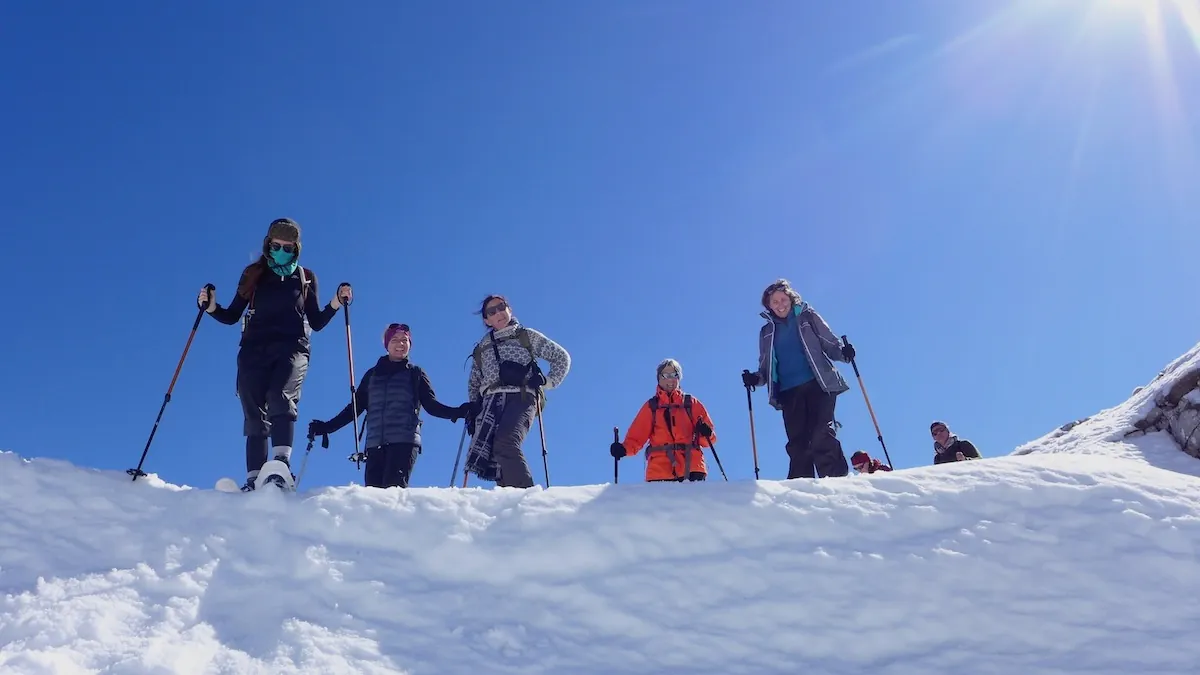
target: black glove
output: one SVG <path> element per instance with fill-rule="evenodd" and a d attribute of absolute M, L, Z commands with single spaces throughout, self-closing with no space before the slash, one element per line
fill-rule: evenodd
<path fill-rule="evenodd" d="M 741 378 L 742 376 L 743 385 L 746 387 L 752 388 L 757 386 L 759 382 L 759 375 L 748 370 L 743 370 Z"/>
<path fill-rule="evenodd" d="M 849 342 L 845 342 L 842 348 L 842 353 L 847 361 L 853 361 L 856 356 L 856 352 L 853 346 Z"/>
<path fill-rule="evenodd" d="M 451 415 L 449 419 L 452 423 L 456 423 L 460 419 L 467 417 L 469 413 L 470 407 L 470 403 L 465 403 L 457 407 L 451 409 Z"/>
<path fill-rule="evenodd" d="M 328 422 L 317 420 L 312 420 L 309 425 L 308 430 L 308 436 L 311 438 L 327 435 L 330 431 Z"/>
<path fill-rule="evenodd" d="M 466 405 L 466 415 L 467 419 L 472 420 L 476 419 L 482 411 L 483 405 L 482 399 L 470 401 Z"/>
<path fill-rule="evenodd" d="M 548 383 L 543 373 L 537 371 L 530 376 L 527 383 L 529 387 L 537 389 L 543 387 Z"/>
<path fill-rule="evenodd" d="M 610 452 L 614 458 L 619 459 L 625 457 L 627 454 L 626 448 L 622 444 L 618 442 L 614 442 L 610 447 Z"/>
<path fill-rule="evenodd" d="M 700 437 L 711 437 L 713 430 L 711 426 L 702 419 L 696 422 L 695 426 L 695 430 Z"/>

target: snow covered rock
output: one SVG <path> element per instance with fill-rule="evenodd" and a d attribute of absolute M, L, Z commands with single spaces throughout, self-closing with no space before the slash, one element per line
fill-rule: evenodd
<path fill-rule="evenodd" d="M 1147 433 L 1155 431 L 1167 431 L 1183 452 L 1200 459 L 1200 364 L 1177 376 L 1172 384 L 1160 390 L 1154 399 L 1154 407 L 1140 420 L 1134 422 L 1134 428 Z"/>
<path fill-rule="evenodd" d="M 1127 400 L 1111 408 L 1065 424 L 1042 437 L 1019 446 L 1010 454 L 1017 455 L 1046 454 L 1101 455 L 1124 458 L 1147 463 L 1171 471 L 1200 476 L 1200 401 L 1200 343 L 1169 364 L 1149 382 L 1135 389 Z"/>

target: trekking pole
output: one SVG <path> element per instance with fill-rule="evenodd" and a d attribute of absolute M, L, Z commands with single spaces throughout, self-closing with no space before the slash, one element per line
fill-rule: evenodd
<path fill-rule="evenodd" d="M 205 312 L 205 306 L 197 302 L 198 312 L 183 351 L 161 405 L 137 467 L 132 469 L 127 469 L 127 474 L 132 475 L 132 481 L 136 481 L 138 477 L 147 475 L 141 470 L 149 449 L 167 405 L 170 401 L 173 389 L 180 374 L 182 366 L 187 355 L 201 320 Z M 215 284 L 206 284 L 205 288 L 208 292 L 210 303 L 215 292 Z"/>
<path fill-rule="evenodd" d="M 893 468 L 881 431 L 871 404 L 855 359 L 851 359 L 850 361 L 857 378 L 867 407 L 877 433 L 877 438 L 883 449 L 889 468 Z M 842 339 L 844 345 L 853 348 L 849 342 L 847 336 L 843 334 Z"/>
<path fill-rule="evenodd" d="M 358 421 L 358 414 L 356 398 L 356 389 L 352 348 L 351 325 L 349 313 L 350 302 L 344 300 L 342 306 L 344 313 L 349 371 L 349 380 L 353 418 L 353 424 L 355 451 L 350 459 L 356 463 L 356 467 L 361 469 L 361 464 L 364 459 L 363 454 L 360 449 Z M 339 300 L 341 288 L 350 285 L 344 281 L 338 288 Z"/>
<path fill-rule="evenodd" d="M 725 481 L 728 482 L 728 478 L 724 470 L 711 435 L 706 436 L 710 443 L 709 448 L 712 450 L 713 456 Z M 697 442 L 697 447 L 700 447 Z"/>
<path fill-rule="evenodd" d="M 464 420 L 464 425 L 458 448 L 450 482 L 448 487 L 453 487 L 461 458 L 463 449 L 467 435 L 468 420 Z"/>
<path fill-rule="evenodd" d="M 614 485 L 619 483 L 619 457 L 613 457 L 614 467 Z M 619 431 L 618 427 L 613 427 L 614 437 L 614 443 L 620 443 L 619 435 Z"/>
<path fill-rule="evenodd" d="M 545 438 L 543 418 L 542 414 L 541 395 L 540 387 L 535 394 L 535 401 L 537 408 L 537 415 L 545 475 L 546 487 L 550 488 L 550 480 L 548 470 L 548 458 Z"/>
<path fill-rule="evenodd" d="M 751 393 L 753 388 L 747 384 L 745 387 L 747 395 L 752 445 L 752 450 L 754 465 L 755 479 L 759 480 L 759 466 L 757 457 L 755 423 L 754 419 Z M 745 373 L 750 372 L 746 369 Z"/>
<path fill-rule="evenodd" d="M 294 489 L 297 490 L 305 472 L 308 459 L 316 437 L 310 432 L 307 437 L 307 445 L 301 466 L 300 471 L 295 480 L 295 485 Z M 322 434 L 322 447 L 328 450 L 329 444 L 329 439 L 328 434 Z"/>

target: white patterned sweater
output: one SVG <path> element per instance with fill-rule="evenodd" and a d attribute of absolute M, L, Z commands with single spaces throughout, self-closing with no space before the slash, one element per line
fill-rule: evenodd
<path fill-rule="evenodd" d="M 489 331 L 477 345 L 482 347 L 482 373 L 471 358 L 471 370 L 468 382 L 468 398 L 473 401 L 480 400 L 489 393 L 520 392 L 521 388 L 502 386 L 499 382 L 499 367 Z M 545 375 L 547 382 L 543 389 L 549 390 L 561 385 L 571 367 L 571 357 L 564 348 L 541 333 L 526 327 L 533 353 L 533 357 L 547 361 L 551 368 Z M 514 318 L 508 326 L 495 332 L 501 359 L 527 365 L 534 360 L 514 334 L 520 325 Z"/>

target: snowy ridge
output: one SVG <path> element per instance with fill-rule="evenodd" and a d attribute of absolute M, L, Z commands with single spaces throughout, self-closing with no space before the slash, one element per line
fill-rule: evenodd
<path fill-rule="evenodd" d="M 1065 431 L 1058 429 L 1015 449 L 1013 455 L 1060 453 L 1117 457 L 1195 476 L 1200 476 L 1200 462 L 1182 452 L 1165 432 L 1132 435 L 1134 422 L 1144 417 L 1154 406 L 1156 397 L 1170 388 L 1182 377 L 1200 366 L 1200 343 L 1172 362 L 1153 380 L 1120 404 L 1096 414 Z"/>
<path fill-rule="evenodd" d="M 1200 604 L 1200 477 L 1162 468 L 1157 435 L 1114 440 L 1176 370 L 1200 357 L 1198 348 L 1128 402 L 1003 457 L 840 479 L 661 485 L 639 483 L 522 490 L 322 488 L 298 494 L 226 494 L 171 485 L 152 475 L 133 484 L 126 475 L 0 452 L 0 674 L 144 673 L 681 674 L 909 673 L 1189 673 L 1200 663 Z M 1181 462 L 1200 463 L 1174 449 Z"/>

